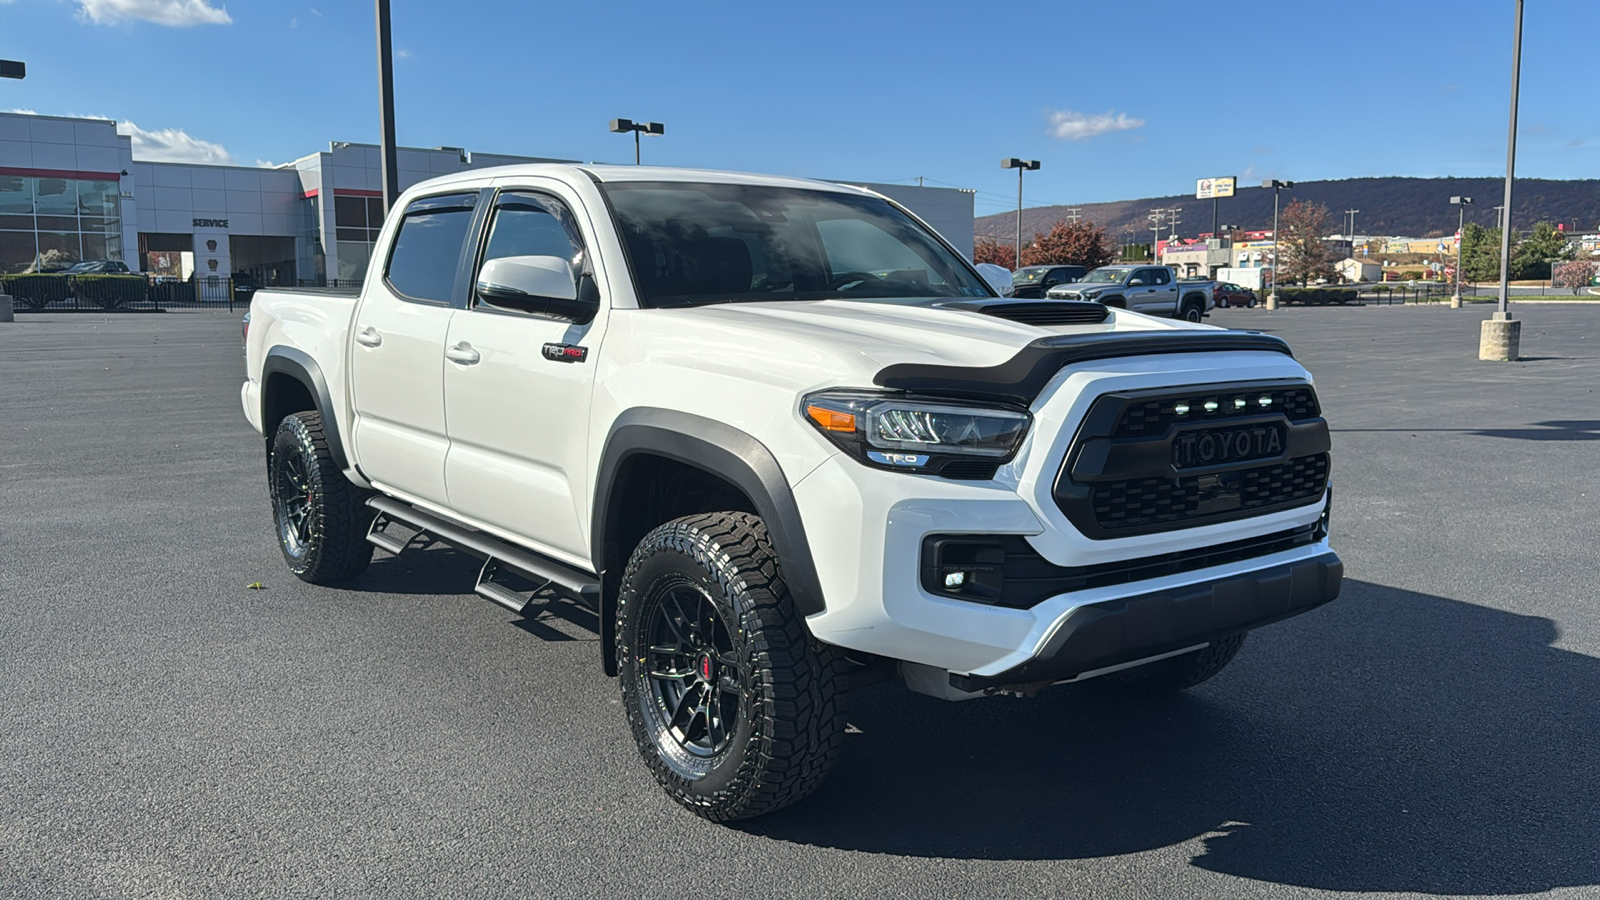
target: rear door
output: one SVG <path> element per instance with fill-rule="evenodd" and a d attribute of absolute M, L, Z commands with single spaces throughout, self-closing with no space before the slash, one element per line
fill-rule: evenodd
<path fill-rule="evenodd" d="M 417 199 L 407 206 L 387 258 L 372 260 L 363 297 L 352 322 L 350 366 L 354 420 L 353 439 L 362 473 L 377 486 L 400 495 L 442 505 L 447 502 L 444 475 L 447 446 L 444 399 L 444 352 L 449 323 L 464 289 L 463 257 L 479 201 L 478 192 L 460 192 Z"/>
<path fill-rule="evenodd" d="M 606 319 L 604 302 L 587 325 L 483 299 L 468 284 L 468 306 L 454 316 L 445 345 L 444 399 L 450 446 L 444 467 L 451 508 L 465 517 L 500 530 L 562 560 L 588 569 L 591 561 L 587 538 L 588 421 L 594 370 Z M 506 188 L 494 199 L 473 272 L 487 260 L 515 256 L 556 256 L 568 260 L 575 272 L 592 271 L 586 248 L 594 246 L 590 222 L 580 222 L 572 210 L 583 208 L 565 187 L 553 181 L 539 188 Z"/>

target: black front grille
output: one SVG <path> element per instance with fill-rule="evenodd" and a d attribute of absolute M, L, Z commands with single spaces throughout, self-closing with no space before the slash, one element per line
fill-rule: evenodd
<path fill-rule="evenodd" d="M 1330 467 L 1328 430 L 1313 388 L 1302 383 L 1249 382 L 1103 395 L 1092 404 L 1055 483 L 1055 500 L 1074 526 L 1091 539 L 1108 539 L 1218 523 L 1309 505 L 1319 500 L 1327 489 Z M 1242 435 L 1255 437 L 1246 454 L 1227 450 Z M 1221 452 L 1177 453 L 1197 441 L 1200 449 L 1221 448 Z"/>
<path fill-rule="evenodd" d="M 1226 473 L 1174 478 L 1149 478 L 1092 485 L 1090 493 L 1095 518 L 1100 527 L 1109 530 L 1173 523 L 1218 513 L 1254 510 L 1264 507 L 1302 505 L 1322 496 L 1326 487 L 1329 464 L 1328 454 L 1321 453 L 1280 463 Z"/>
<path fill-rule="evenodd" d="M 1300 421 L 1319 417 L 1320 410 L 1314 391 L 1308 387 L 1299 388 L 1222 390 L 1153 399 L 1131 403 L 1124 410 L 1113 433 L 1115 437 L 1158 435 L 1174 424 L 1203 424 L 1243 416 L 1256 416 L 1266 413 L 1280 413 L 1291 421 Z M 1260 402 L 1264 398 L 1271 401 L 1265 405 Z M 1213 404 L 1215 408 L 1208 411 L 1207 404 Z"/>
<path fill-rule="evenodd" d="M 981 313 L 1035 326 L 1053 325 L 1100 324 L 1109 316 L 1109 310 L 1101 304 L 1091 302 L 1054 301 L 1033 303 L 999 303 L 983 307 Z"/>

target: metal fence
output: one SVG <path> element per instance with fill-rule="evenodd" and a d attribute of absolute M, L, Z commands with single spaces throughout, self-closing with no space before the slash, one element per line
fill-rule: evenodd
<path fill-rule="evenodd" d="M 181 281 L 132 275 L 77 276 L 47 275 L 0 276 L 0 293 L 11 294 L 17 312 L 93 312 L 116 311 L 148 312 L 186 309 L 241 310 L 247 308 L 255 289 L 253 284 L 212 276 Z"/>

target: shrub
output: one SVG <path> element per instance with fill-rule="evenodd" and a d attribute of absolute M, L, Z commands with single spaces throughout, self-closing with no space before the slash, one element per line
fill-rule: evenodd
<path fill-rule="evenodd" d="M 125 304 L 139 303 L 145 301 L 148 295 L 148 282 L 144 276 L 127 274 L 92 274 L 76 276 L 74 282 L 75 293 L 80 299 L 94 303 L 107 310 L 114 309 Z"/>
<path fill-rule="evenodd" d="M 66 299 L 70 294 L 68 277 L 61 274 L 24 274 L 0 278 L 0 292 L 9 294 L 19 303 L 33 310 L 42 309 L 50 303 Z"/>

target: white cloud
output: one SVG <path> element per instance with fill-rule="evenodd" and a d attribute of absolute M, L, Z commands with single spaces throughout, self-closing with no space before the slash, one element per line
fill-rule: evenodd
<path fill-rule="evenodd" d="M 6 111 L 13 114 L 28 115 L 38 115 L 36 110 L 25 108 L 14 108 Z M 4 0 L 0 0 L 0 2 L 4 2 Z"/>
<path fill-rule="evenodd" d="M 1145 124 L 1145 120 L 1131 117 L 1124 113 L 1087 114 L 1068 110 L 1050 112 L 1050 133 L 1061 139 L 1077 141 L 1085 140 L 1106 133 L 1140 128 Z"/>
<path fill-rule="evenodd" d="M 79 16 L 83 21 L 105 25 L 136 20 L 162 25 L 180 27 L 208 24 L 231 24 L 232 20 L 225 8 L 211 6 L 208 0 L 76 0 L 80 7 Z"/>
<path fill-rule="evenodd" d="M 230 153 L 219 144 L 196 139 L 180 129 L 143 130 L 130 121 L 123 121 L 117 125 L 118 133 L 131 137 L 133 158 L 140 161 L 173 162 L 232 165 L 234 161 Z"/>
<path fill-rule="evenodd" d="M 298 18 L 296 17 L 290 19 L 290 26 L 293 30 L 298 28 Z"/>
<path fill-rule="evenodd" d="M 395 52 L 396 59 L 408 59 L 412 57 L 412 52 L 405 48 L 397 48 Z"/>

